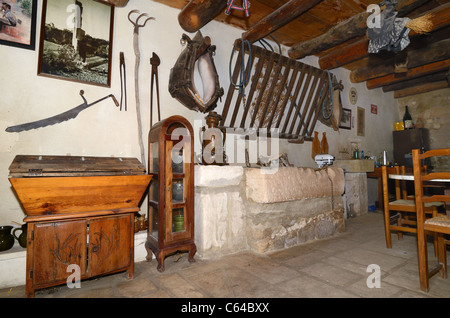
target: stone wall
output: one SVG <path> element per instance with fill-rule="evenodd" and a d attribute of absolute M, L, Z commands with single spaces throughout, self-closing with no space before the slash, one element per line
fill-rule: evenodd
<path fill-rule="evenodd" d="M 345 182 L 343 170 L 339 168 L 332 168 L 316 171 L 311 168 L 280 168 L 274 173 L 264 173 L 261 169 L 245 168 L 238 166 L 196 166 L 195 175 L 195 238 L 198 255 L 203 258 L 214 258 L 246 250 L 251 250 L 261 253 L 298 245 L 316 239 L 326 238 L 345 230 L 342 197 Z"/>
<path fill-rule="evenodd" d="M 450 148 L 450 114 L 449 110 L 450 106 L 450 88 L 446 88 L 426 93 L 401 98 L 398 100 L 399 108 L 399 118 L 402 118 L 405 111 L 405 105 L 409 106 L 409 111 L 416 126 L 429 129 L 430 147 L 432 149 L 445 148 Z M 436 168 L 449 171 L 450 167 L 450 158 L 441 158 L 436 162 L 432 163 Z"/>

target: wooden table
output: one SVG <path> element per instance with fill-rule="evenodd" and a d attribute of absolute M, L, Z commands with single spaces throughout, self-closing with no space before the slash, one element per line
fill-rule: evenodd
<path fill-rule="evenodd" d="M 390 179 L 403 180 L 410 181 L 414 181 L 414 175 L 412 174 L 391 174 L 387 176 Z M 433 179 L 428 182 L 450 182 L 450 180 L 448 179 Z"/>

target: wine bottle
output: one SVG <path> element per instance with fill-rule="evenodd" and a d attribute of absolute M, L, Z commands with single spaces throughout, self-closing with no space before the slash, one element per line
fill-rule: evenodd
<path fill-rule="evenodd" d="M 412 129 L 413 127 L 412 117 L 411 116 L 408 109 L 408 106 L 405 106 L 405 112 L 403 117 L 404 127 L 406 129 Z"/>
<path fill-rule="evenodd" d="M 321 141 L 321 153 L 324 154 L 328 154 L 329 148 L 329 147 L 326 136 L 326 132 L 323 132 L 323 137 Z"/>

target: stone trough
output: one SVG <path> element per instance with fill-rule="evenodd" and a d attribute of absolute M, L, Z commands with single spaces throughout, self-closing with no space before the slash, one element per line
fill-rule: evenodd
<path fill-rule="evenodd" d="M 314 240 L 329 237 L 345 230 L 344 210 L 342 196 L 344 192 L 345 182 L 343 169 L 331 167 L 320 170 L 309 168 L 283 167 L 275 170 L 268 170 L 256 168 L 246 168 L 239 166 L 195 166 L 195 236 L 198 255 L 203 258 L 214 258 L 246 250 L 263 253 L 290 247 Z"/>

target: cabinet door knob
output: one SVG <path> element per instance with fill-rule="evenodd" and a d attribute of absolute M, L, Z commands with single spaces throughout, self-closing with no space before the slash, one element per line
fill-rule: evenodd
<path fill-rule="evenodd" d="M 92 252 L 95 253 L 98 251 L 98 246 L 96 245 L 95 244 L 92 248 Z"/>

